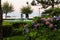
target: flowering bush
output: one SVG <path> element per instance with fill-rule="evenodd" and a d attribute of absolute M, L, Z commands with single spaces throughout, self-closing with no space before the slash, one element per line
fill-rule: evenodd
<path fill-rule="evenodd" d="M 37 17 L 34 17 L 36 18 L 33 20 L 35 20 L 33 25 L 35 25 L 33 26 L 37 28 L 39 25 L 41 27 L 42 25 L 42 28 L 46 27 L 51 29 L 58 28 L 59 30 L 60 26 L 59 23 L 60 25 L 60 17 L 53 18 L 55 17 L 47 18 L 48 19 L 44 18 L 39 17 L 41 18 Z"/>
<path fill-rule="evenodd" d="M 37 40 L 38 37 L 40 40 L 45 40 L 43 39 L 48 40 L 56 40 L 54 39 L 58 40 L 57 37 L 59 36 L 60 36 L 59 32 L 60 34 L 60 31 L 58 31 L 60 27 L 60 20 L 56 20 L 59 18 L 49 18 L 45 19 L 47 18 L 42 18 L 36 17 L 35 20 L 34 18 L 32 22 L 27 22 L 22 29 L 25 30 L 21 33 L 23 33 L 26 38 L 26 39 L 35 40 L 36 39 Z M 20 34 L 20 31 L 17 32 Z M 20 23 L 19 22 L 19 24 L 20 24 Z M 58 35 L 58 36 L 57 36 L 57 35 Z"/>
<path fill-rule="evenodd" d="M 22 23 L 21 22 L 16 24 L 17 24 L 12 26 L 15 30 L 12 30 L 12 28 L 9 27 L 8 30 L 7 30 L 7 28 L 4 27 L 4 29 L 6 29 L 6 31 L 8 31 L 10 35 L 10 33 L 13 33 L 11 35 L 17 35 L 18 34 L 19 35 L 25 36 L 27 40 L 60 40 L 60 19 L 59 18 L 48 18 L 46 19 L 46 18 L 39 18 L 39 17 L 35 18 L 32 22 L 23 22 Z M 9 36 L 7 33 L 7 32 L 6 33 L 5 32 L 3 36 L 5 36 L 5 34 L 8 36 Z M 20 24 L 22 24 L 24 27 L 20 27 Z M 15 28 L 15 26 L 19 28 Z M 9 32 L 9 29 L 11 32 Z M 5 31 L 5 30 L 2 30 Z M 15 23 L 14 23 L 15 24 Z M 24 24 L 24 25 L 23 24 Z M 19 26 L 18 25 L 19 25 Z M 12 31 L 13 31 L 13 32 Z"/>

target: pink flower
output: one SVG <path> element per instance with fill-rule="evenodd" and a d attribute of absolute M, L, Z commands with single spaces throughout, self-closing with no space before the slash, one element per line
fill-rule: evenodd
<path fill-rule="evenodd" d="M 45 18 L 41 18 L 40 20 L 45 20 Z"/>
<path fill-rule="evenodd" d="M 50 24 L 49 21 L 46 21 L 45 25 L 46 23 L 46 25 Z"/>
<path fill-rule="evenodd" d="M 52 28 L 55 26 L 52 24 L 50 24 L 49 27 Z"/>
<path fill-rule="evenodd" d="M 53 18 L 49 18 L 46 20 L 51 21 L 53 20 Z"/>

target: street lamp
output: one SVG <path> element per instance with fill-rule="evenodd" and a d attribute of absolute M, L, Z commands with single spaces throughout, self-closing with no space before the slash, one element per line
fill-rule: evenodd
<path fill-rule="evenodd" d="M 37 5 L 38 4 L 34 1 L 36 0 L 33 0 L 31 3 L 32 6 L 36 6 L 40 6 L 40 3 Z M 38 9 L 39 13 L 39 16 L 41 16 L 40 9 L 42 8 L 38 8 L 39 10 Z"/>
<path fill-rule="evenodd" d="M 41 13 L 40 9 L 41 9 L 43 8 L 39 8 L 39 16 L 41 17 L 41 14 L 40 11 Z"/>
<path fill-rule="evenodd" d="M 40 15 L 40 7 L 39 9 L 39 17 Z"/>

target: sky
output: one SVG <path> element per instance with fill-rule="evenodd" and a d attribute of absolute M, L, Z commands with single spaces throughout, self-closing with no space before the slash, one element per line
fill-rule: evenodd
<path fill-rule="evenodd" d="M 13 5 L 14 9 L 14 11 L 10 13 L 8 13 L 8 16 L 16 16 L 16 18 L 20 18 L 21 14 L 20 16 L 21 13 L 20 10 L 23 6 L 27 6 L 26 2 L 29 2 L 29 5 L 31 5 L 30 2 L 31 4 L 32 0 L 2 0 L 1 4 L 3 5 L 3 3 L 7 1 L 10 5 L 10 3 Z M 39 8 L 43 7 L 41 5 L 39 6 L 31 6 L 31 8 L 33 11 L 33 13 L 29 15 L 29 18 L 31 18 L 35 16 L 40 16 L 41 14 L 42 11 L 43 13 L 44 9 L 40 9 L 40 15 L 39 12 Z M 5 15 L 6 14 L 2 15 L 5 16 Z M 24 17 L 25 19 L 25 14 Z"/>

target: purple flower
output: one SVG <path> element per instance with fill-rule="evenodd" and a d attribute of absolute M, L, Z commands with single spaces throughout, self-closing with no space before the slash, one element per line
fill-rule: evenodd
<path fill-rule="evenodd" d="M 59 18 L 58 16 L 56 20 L 60 20 L 60 16 Z"/>
<path fill-rule="evenodd" d="M 38 24 L 33 25 L 36 27 L 37 27 L 40 25 Z"/>

